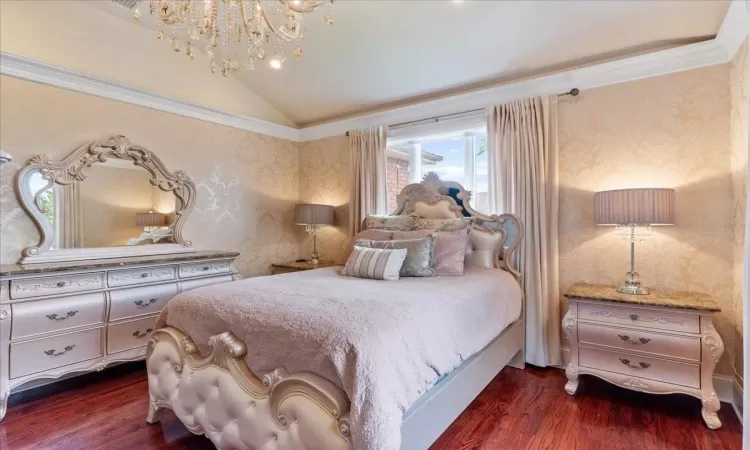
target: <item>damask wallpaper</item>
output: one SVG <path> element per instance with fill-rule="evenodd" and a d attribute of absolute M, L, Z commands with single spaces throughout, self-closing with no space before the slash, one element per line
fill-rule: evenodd
<path fill-rule="evenodd" d="M 729 65 L 722 65 L 585 91 L 578 97 L 560 100 L 559 109 L 560 212 L 559 222 L 560 280 L 562 292 L 575 282 L 616 284 L 622 282 L 629 265 L 629 245 L 616 236 L 613 228 L 594 226 L 593 197 L 595 191 L 621 188 L 666 187 L 676 189 L 676 224 L 668 227 L 652 227 L 653 238 L 636 244 L 636 269 L 641 275 L 644 284 L 653 287 L 706 292 L 714 297 L 723 310 L 715 322 L 724 342 L 725 352 L 716 371 L 732 375 L 737 325 L 733 295 L 733 254 L 732 173 L 730 167 L 730 110 Z"/>
<path fill-rule="evenodd" d="M 733 185 L 733 219 L 734 223 L 733 254 L 733 300 L 735 316 L 735 377 L 741 382 L 743 374 L 743 303 L 742 292 L 744 261 L 745 225 L 747 202 L 748 158 L 748 46 L 747 40 L 742 46 L 731 63 L 730 70 L 730 102 L 731 110 L 730 114 L 731 128 L 731 165 Z"/>
<path fill-rule="evenodd" d="M 144 108 L 8 77 L 0 77 L 0 121 L 2 125 L 0 148 L 12 154 L 15 160 L 0 167 L 0 262 L 15 263 L 20 256 L 21 249 L 37 242 L 38 232 L 16 201 L 13 188 L 15 174 L 30 156 L 44 153 L 55 159 L 61 158 L 85 142 L 121 134 L 156 153 L 170 170 L 182 169 L 188 173 L 198 187 L 197 204 L 186 225 L 185 234 L 200 249 L 235 250 L 241 252 L 236 268 L 245 276 L 268 274 L 270 263 L 293 259 L 298 256 L 300 233 L 293 227 L 293 210 L 299 194 L 299 151 L 296 143 Z"/>
<path fill-rule="evenodd" d="M 323 259 L 343 263 L 348 242 L 349 163 L 349 140 L 345 135 L 301 143 L 299 152 L 300 164 L 299 197 L 301 203 L 314 203 L 329 204 L 335 206 L 335 227 L 325 227 L 318 236 L 318 249 Z M 304 257 L 310 253 L 313 243 L 309 237 L 301 244 L 301 253 Z"/>

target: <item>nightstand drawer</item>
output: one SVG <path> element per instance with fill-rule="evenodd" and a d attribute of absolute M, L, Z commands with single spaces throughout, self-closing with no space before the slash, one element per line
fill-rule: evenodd
<path fill-rule="evenodd" d="M 647 353 L 657 356 L 680 358 L 700 362 L 701 352 L 700 338 L 696 338 L 657 333 L 635 328 L 623 328 L 579 322 L 578 327 L 578 339 L 580 343 L 614 347 L 630 351 Z"/>
<path fill-rule="evenodd" d="M 676 331 L 699 334 L 699 316 L 695 314 L 681 313 L 662 309 L 656 310 L 613 305 L 600 303 L 592 303 L 578 302 L 578 319 L 583 320 L 588 320 L 623 325 L 631 325 L 662 330 Z"/>
<path fill-rule="evenodd" d="M 648 379 L 700 389 L 700 365 L 692 364 L 664 360 L 647 356 L 580 346 L 578 364 L 581 366 Z"/>

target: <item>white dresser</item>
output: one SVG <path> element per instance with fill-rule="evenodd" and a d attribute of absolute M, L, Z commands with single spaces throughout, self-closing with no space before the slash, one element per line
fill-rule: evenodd
<path fill-rule="evenodd" d="M 238 252 L 203 252 L 87 261 L 78 263 L 50 264 L 24 266 L 12 265 L 0 267 L 0 420 L 5 415 L 7 400 L 11 392 L 43 380 L 55 379 L 70 373 L 101 370 L 112 363 L 144 359 L 146 347 L 157 316 L 167 302 L 178 293 L 213 284 L 241 278 L 231 265 Z"/>
<path fill-rule="evenodd" d="M 682 393 L 697 397 L 702 403 L 702 416 L 708 427 L 714 430 L 722 425 L 716 413 L 721 405 L 713 385 L 713 371 L 724 350 L 722 340 L 712 324 L 712 316 L 721 310 L 707 294 L 671 291 L 654 291 L 647 295 L 631 295 L 618 293 L 614 287 L 597 285 L 577 284 L 564 293 L 569 302 L 569 309 L 563 320 L 563 331 L 571 346 L 570 361 L 566 368 L 567 382 L 565 388 L 568 394 L 574 395 L 578 388 L 580 374 L 594 375 L 614 384 L 637 391 L 657 394 Z"/>

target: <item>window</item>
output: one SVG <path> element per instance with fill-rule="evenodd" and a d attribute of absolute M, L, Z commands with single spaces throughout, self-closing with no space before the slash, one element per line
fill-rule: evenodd
<path fill-rule="evenodd" d="M 387 163 L 388 213 L 395 213 L 397 206 L 396 197 L 405 186 L 410 183 L 420 182 L 427 173 L 435 171 L 443 181 L 456 181 L 472 192 L 471 206 L 479 212 L 489 212 L 488 187 L 487 135 L 483 116 L 474 115 L 444 122 L 434 120 L 430 123 L 396 129 L 389 133 Z"/>

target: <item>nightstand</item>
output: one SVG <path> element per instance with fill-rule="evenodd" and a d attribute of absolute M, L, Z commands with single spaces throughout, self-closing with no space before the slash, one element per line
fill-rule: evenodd
<path fill-rule="evenodd" d="M 279 263 L 271 265 L 271 270 L 273 275 L 294 272 L 310 270 L 328 267 L 336 265 L 334 262 L 328 261 L 321 261 L 317 264 L 312 264 L 306 261 L 288 261 L 290 262 Z"/>
<path fill-rule="evenodd" d="M 681 393 L 697 397 L 702 403 L 702 416 L 707 426 L 713 430 L 722 426 L 716 413 L 721 406 L 713 385 L 713 371 L 724 350 L 723 342 L 712 324 L 712 317 L 721 310 L 709 295 L 701 293 L 655 290 L 646 295 L 619 294 L 613 286 L 575 284 L 563 295 L 569 300 L 569 309 L 562 322 L 563 331 L 571 346 L 570 361 L 566 368 L 567 383 L 565 389 L 569 395 L 575 395 L 581 374 L 594 375 L 616 385 L 637 391 L 656 394 Z"/>

